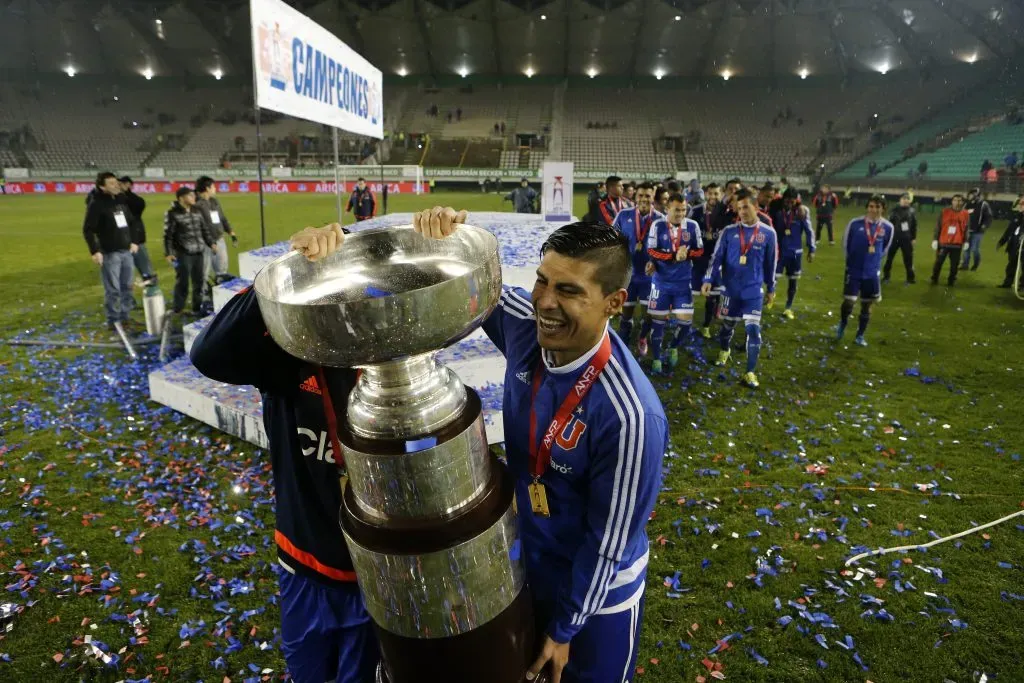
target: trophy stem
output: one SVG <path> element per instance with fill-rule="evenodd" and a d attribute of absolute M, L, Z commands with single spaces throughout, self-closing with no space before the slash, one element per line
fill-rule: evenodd
<path fill-rule="evenodd" d="M 430 352 L 401 359 L 364 367 L 348 407 L 348 420 L 353 432 L 366 439 L 407 439 L 435 433 L 458 418 L 466 404 L 466 391 L 458 377 L 435 359 L 436 352 Z"/>

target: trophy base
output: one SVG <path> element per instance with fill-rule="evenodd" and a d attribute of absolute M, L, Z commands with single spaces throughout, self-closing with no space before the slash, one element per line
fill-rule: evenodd
<path fill-rule="evenodd" d="M 520 683 L 525 680 L 524 673 L 536 656 L 531 599 L 528 588 L 524 587 L 517 598 L 497 617 L 481 627 L 460 635 L 446 638 L 424 639 L 398 636 L 378 627 L 376 631 L 382 654 L 382 661 L 377 672 L 377 683 L 421 683 L 428 680 L 449 683 Z M 532 683 L 547 683 L 546 675 L 542 674 Z"/>

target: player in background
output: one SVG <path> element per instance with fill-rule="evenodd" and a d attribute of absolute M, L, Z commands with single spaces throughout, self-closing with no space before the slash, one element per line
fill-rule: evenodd
<path fill-rule="evenodd" d="M 700 228 L 703 245 L 703 253 L 698 257 L 692 259 L 691 291 L 695 297 L 700 294 L 706 272 L 720 232 L 713 223 L 712 216 L 721 203 L 722 189 L 717 183 L 710 183 L 705 189 L 705 203 L 691 209 L 689 217 L 697 223 Z M 706 340 L 711 338 L 710 325 L 718 311 L 721 298 L 719 289 L 710 292 L 705 301 L 703 324 L 701 328 L 701 334 Z"/>
<path fill-rule="evenodd" d="M 798 281 L 801 276 L 805 234 L 807 239 L 808 262 L 812 262 L 816 247 L 808 209 L 801 204 L 797 190 L 791 187 L 784 192 L 781 200 L 773 203 L 772 223 L 776 230 L 780 248 L 780 257 L 777 268 L 777 274 L 785 274 L 788 278 L 788 284 L 786 304 L 783 314 L 789 320 L 795 319 L 792 308 L 797 290 Z"/>
<path fill-rule="evenodd" d="M 605 183 L 606 197 L 602 200 L 598 206 L 600 220 L 609 225 L 613 225 L 616 216 L 621 209 L 632 207 L 632 203 L 627 200 L 623 197 L 623 187 L 621 178 L 613 175 L 608 177 Z"/>
<path fill-rule="evenodd" d="M 770 215 L 772 202 L 778 198 L 779 196 L 773 183 L 767 181 L 758 191 L 758 208 L 761 213 Z"/>
<path fill-rule="evenodd" d="M 692 260 L 701 256 L 704 250 L 700 226 L 694 220 L 686 218 L 687 207 L 685 199 L 680 193 L 669 197 L 667 215 L 654 223 L 647 238 L 647 252 L 651 259 L 645 270 L 652 277 L 648 310 L 652 326 L 651 341 L 652 373 L 656 374 L 662 371 L 662 344 L 666 323 L 673 329 L 667 359 L 670 370 L 678 364 L 678 346 L 690 337 L 693 316 L 692 273 Z"/>
<path fill-rule="evenodd" d="M 702 288 L 702 294 L 707 297 L 716 286 L 724 286 L 726 297 L 722 303 L 725 313 L 719 338 L 721 349 L 716 365 L 726 365 L 730 358 L 730 346 L 737 321 L 743 320 L 747 335 L 747 362 L 743 382 L 752 389 L 760 385 L 755 372 L 761 345 L 760 321 L 763 304 L 772 305 L 775 299 L 776 265 L 778 258 L 778 245 L 774 228 L 760 220 L 757 209 L 757 199 L 753 192 L 743 188 L 734 195 L 740 222 L 726 228 L 719 237 Z"/>
<path fill-rule="evenodd" d="M 821 186 L 820 190 L 815 196 L 812 202 L 816 212 L 816 233 L 815 237 L 817 242 L 821 241 L 823 228 L 827 228 L 828 236 L 830 245 L 835 246 L 834 236 L 833 219 L 834 213 L 839 204 L 839 197 L 831 191 L 831 187 L 826 184 Z"/>
<path fill-rule="evenodd" d="M 630 344 L 636 307 L 640 306 L 643 322 L 638 343 L 638 356 L 644 356 L 647 351 L 647 340 L 650 329 L 650 321 L 647 314 L 647 302 L 650 297 L 651 277 L 645 270 L 649 260 L 646 248 L 648 235 L 654 222 L 664 216 L 652 208 L 654 189 L 649 183 L 642 183 L 637 191 L 637 207 L 621 210 L 611 224 L 628 238 L 633 270 L 625 303 L 623 304 L 618 333 L 621 339 L 628 345 Z"/>
<path fill-rule="evenodd" d="M 627 201 L 631 204 L 635 204 L 635 198 L 637 186 L 634 182 L 630 181 L 624 184 L 623 191 L 623 195 Z"/>
<path fill-rule="evenodd" d="M 846 257 L 844 299 L 841 309 L 841 319 L 837 329 L 837 340 L 841 340 L 856 301 L 860 298 L 861 306 L 855 343 L 860 346 L 868 346 L 864 336 L 869 322 L 872 305 L 881 300 L 881 282 L 880 277 L 882 260 L 892 243 L 894 232 L 893 225 L 882 217 L 885 209 L 885 198 L 877 194 L 871 196 L 867 202 L 866 215 L 852 220 L 847 226 L 843 239 L 843 246 Z"/>
<path fill-rule="evenodd" d="M 893 263 L 897 251 L 901 252 L 906 272 L 907 284 L 914 284 L 916 279 L 913 262 L 913 249 L 917 234 L 917 219 L 915 211 L 911 204 L 911 199 L 909 193 L 904 193 L 900 198 L 898 206 L 894 206 L 889 218 L 895 229 L 894 240 L 886 259 L 883 271 L 883 283 L 889 283 Z"/>
<path fill-rule="evenodd" d="M 655 187 L 655 195 L 653 205 L 654 210 L 663 214 L 667 211 L 667 205 L 668 199 L 671 194 L 667 187 L 663 186 Z"/>

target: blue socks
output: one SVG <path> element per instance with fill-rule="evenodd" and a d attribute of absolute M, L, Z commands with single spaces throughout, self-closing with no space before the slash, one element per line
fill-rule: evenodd
<path fill-rule="evenodd" d="M 747 363 L 746 368 L 747 372 L 753 372 L 757 364 L 762 342 L 761 335 L 761 328 L 759 323 L 746 323 L 746 328 L 747 338 L 746 342 L 747 358 Z"/>
<path fill-rule="evenodd" d="M 730 345 L 734 332 L 736 321 L 725 319 L 719 334 L 719 340 L 722 351 L 727 351 L 730 349 Z"/>
<path fill-rule="evenodd" d="M 650 340 L 650 350 L 651 358 L 655 360 L 660 360 L 662 344 L 665 330 L 666 321 L 662 319 L 651 319 L 652 330 Z"/>

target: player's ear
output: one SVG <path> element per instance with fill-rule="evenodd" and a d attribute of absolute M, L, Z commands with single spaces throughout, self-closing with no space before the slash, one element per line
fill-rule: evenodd
<path fill-rule="evenodd" d="M 619 289 L 606 297 L 605 302 L 606 305 L 605 312 L 609 318 L 620 313 L 628 295 L 627 290 L 625 289 Z"/>

